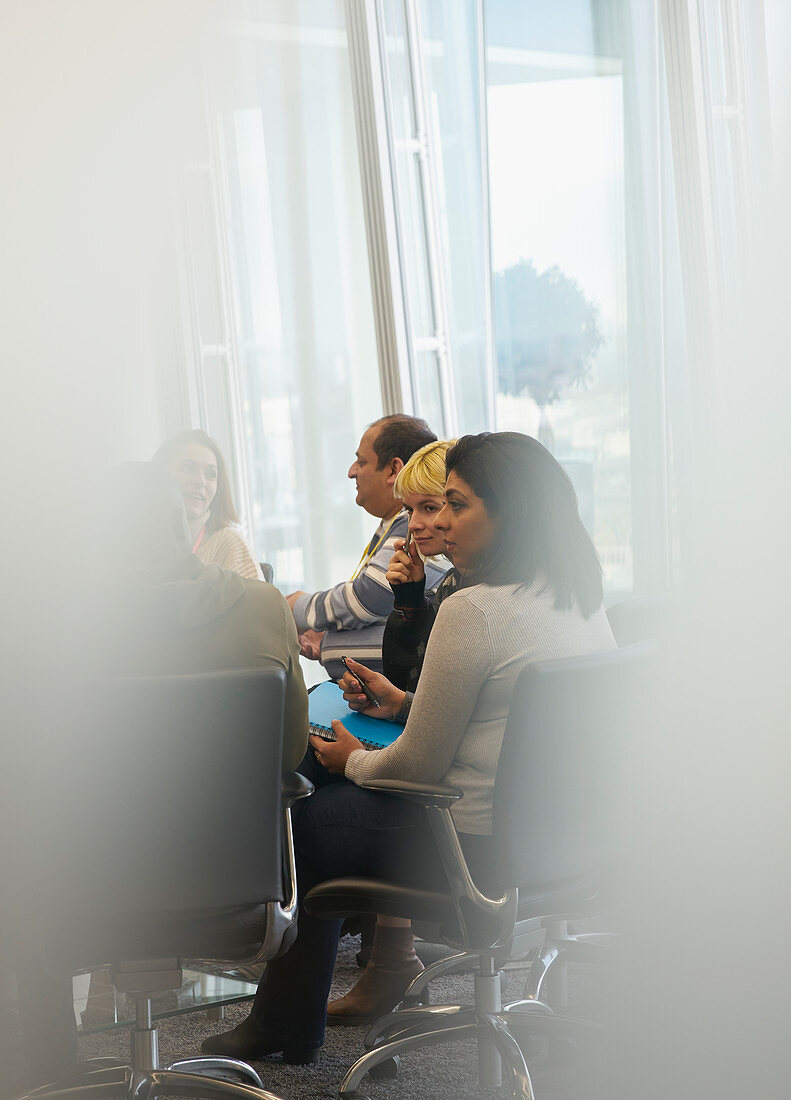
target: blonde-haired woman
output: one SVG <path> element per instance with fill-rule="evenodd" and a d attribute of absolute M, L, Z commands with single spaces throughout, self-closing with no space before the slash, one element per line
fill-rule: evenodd
<path fill-rule="evenodd" d="M 433 522 L 444 504 L 443 492 L 446 478 L 445 456 L 456 440 L 433 442 L 417 451 L 400 472 L 394 485 L 394 492 L 409 513 L 409 545 L 404 541 L 397 541 L 386 577 L 394 591 L 394 609 L 388 620 L 383 640 L 383 672 L 391 682 L 410 695 L 414 693 L 419 678 L 428 638 L 440 603 L 457 588 L 460 577 L 459 571 L 450 568 L 430 598 L 426 598 L 424 558 L 445 555 L 442 533 L 434 529 Z M 408 712 L 407 701 L 403 721 Z"/>
<path fill-rule="evenodd" d="M 387 575 L 394 593 L 394 609 L 387 621 L 382 646 L 383 671 L 388 680 L 407 694 L 399 719 L 405 722 L 420 675 L 429 635 L 441 602 L 456 590 L 461 576 L 456 569 L 449 569 L 430 599 L 426 597 L 424 559 L 444 554 L 443 536 L 432 525 L 444 504 L 443 493 L 446 479 L 445 456 L 456 440 L 432 442 L 418 450 L 400 471 L 394 484 L 394 495 L 401 500 L 409 515 L 408 540 L 397 540 Z M 327 1004 L 328 1025 L 358 1026 L 375 1020 L 395 1006 L 402 998 L 407 987 L 423 968 L 415 949 L 410 920 L 380 915 L 377 919 L 370 954 L 360 979 L 347 994 Z M 371 927 L 363 922 L 363 940 Z"/>
<path fill-rule="evenodd" d="M 259 564 L 238 528 L 240 520 L 233 502 L 230 480 L 224 458 L 217 442 L 201 429 L 189 429 L 178 433 L 163 443 L 153 457 L 152 462 L 167 471 L 178 483 L 181 489 L 193 542 L 193 551 L 204 564 L 216 564 L 249 579 L 264 579 Z"/>

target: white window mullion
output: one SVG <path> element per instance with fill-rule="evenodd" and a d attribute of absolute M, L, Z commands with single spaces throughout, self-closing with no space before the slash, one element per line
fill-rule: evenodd
<path fill-rule="evenodd" d="M 413 412 L 415 407 L 408 330 L 407 305 L 405 300 L 398 240 L 398 220 L 393 177 L 393 142 L 385 104 L 384 75 L 385 53 L 381 39 L 376 0 L 346 0 L 346 24 L 366 230 L 383 409 L 384 413 Z"/>
<path fill-rule="evenodd" d="M 236 501 L 249 541 L 253 544 L 252 506 L 242 399 L 238 341 L 232 304 L 232 293 L 228 247 L 231 234 L 224 196 L 228 193 L 227 180 L 220 179 L 225 163 L 220 151 L 223 146 L 221 138 L 221 119 L 218 113 L 211 114 L 207 100 L 207 109 L 211 147 L 210 178 L 217 236 L 217 245 L 222 319 L 225 336 L 224 347 L 216 353 L 225 362 L 229 401 L 227 413 L 234 448 L 233 463 L 236 474 Z"/>
<path fill-rule="evenodd" d="M 496 431 L 497 390 L 498 386 L 495 344 L 492 267 L 488 140 L 488 120 L 486 62 L 486 42 L 484 8 L 484 0 L 476 0 L 477 80 L 477 92 L 480 123 L 481 221 L 483 240 L 484 283 L 486 289 L 484 296 L 484 324 L 485 328 L 484 365 L 486 376 L 486 429 Z"/>
<path fill-rule="evenodd" d="M 179 427 L 200 425 L 213 436 L 218 436 L 229 467 L 235 501 L 248 539 L 252 542 L 253 528 L 236 335 L 231 304 L 230 271 L 227 252 L 227 221 L 218 174 L 222 169 L 218 149 L 217 121 L 212 118 L 207 108 L 206 115 L 208 142 L 207 159 L 189 162 L 185 167 L 185 184 L 193 198 L 202 193 L 210 209 L 210 225 L 196 225 L 194 219 L 200 218 L 200 204 L 187 202 L 186 249 L 187 262 L 183 270 L 184 294 L 184 323 L 187 345 L 191 350 L 191 367 L 188 371 L 188 410 Z M 207 336 L 205 320 L 201 315 L 201 296 L 198 286 L 199 272 L 211 264 L 216 287 L 219 330 Z M 221 407 L 217 406 L 216 395 L 210 406 L 206 373 L 208 362 L 221 363 L 226 399 Z M 212 247 L 211 254 L 207 255 L 209 239 Z M 215 428 L 219 424 L 225 428 L 220 432 Z"/>
<path fill-rule="evenodd" d="M 720 360 L 718 340 L 721 295 L 717 271 L 718 249 L 712 197 L 710 134 L 703 64 L 703 46 L 698 12 L 691 0 L 661 0 L 661 8 L 676 196 L 679 224 L 680 248 L 686 312 L 689 359 L 697 366 L 691 380 L 695 388 L 693 417 L 699 432 L 707 433 L 712 423 L 709 413 L 719 401 L 719 385 L 715 364 Z"/>
<path fill-rule="evenodd" d="M 446 436 L 458 435 L 458 415 L 450 345 L 445 274 L 439 248 L 439 220 L 437 190 L 434 167 L 438 153 L 435 136 L 429 123 L 428 94 L 423 52 L 423 35 L 419 4 L 414 0 L 406 0 L 405 10 L 416 125 L 415 143 L 420 175 L 432 308 L 437 346 L 436 351 L 443 410 L 443 431 Z"/>

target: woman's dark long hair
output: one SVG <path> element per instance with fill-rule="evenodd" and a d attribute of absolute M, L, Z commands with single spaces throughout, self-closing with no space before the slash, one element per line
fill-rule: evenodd
<path fill-rule="evenodd" d="M 595 548 L 580 518 L 576 495 L 568 475 L 550 453 L 536 439 L 513 431 L 462 436 L 446 456 L 446 473 L 454 472 L 482 499 L 490 517 L 495 521 L 495 533 L 491 544 L 469 579 L 494 584 L 529 583 L 543 577 L 555 596 L 556 608 L 570 608 L 576 603 L 586 618 L 602 603 L 602 570 Z"/>
<path fill-rule="evenodd" d="M 197 444 L 210 450 L 215 457 L 218 472 L 216 492 L 209 509 L 209 518 L 206 525 L 207 533 L 211 533 L 222 528 L 239 524 L 239 517 L 233 502 L 231 485 L 224 458 L 217 442 L 202 429 L 187 429 L 177 433 L 161 445 L 152 458 L 152 464 L 165 469 L 190 444 Z"/>

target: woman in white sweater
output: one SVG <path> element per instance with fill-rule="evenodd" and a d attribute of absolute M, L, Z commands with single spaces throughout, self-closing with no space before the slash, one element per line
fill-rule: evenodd
<path fill-rule="evenodd" d="M 463 437 L 448 453 L 444 505 L 434 522 L 453 564 L 464 573 L 464 584 L 440 606 L 403 734 L 388 748 L 369 752 L 338 722 L 332 723 L 337 742 L 310 738 L 315 759 L 306 758 L 303 769 L 318 786 L 315 795 L 300 806 L 295 823 L 301 896 L 319 881 L 347 875 L 371 875 L 427 885 L 442 875 L 422 810 L 408 802 L 357 786 L 374 777 L 449 783 L 464 792 L 452 813 L 473 874 L 483 875 L 491 863 L 491 814 L 494 779 L 512 692 L 520 671 L 534 661 L 600 651 L 616 647 L 602 607 L 601 569 L 596 552 L 580 520 L 573 488 L 562 468 L 536 440 L 515 432 Z M 300 912 L 298 937 L 288 954 L 268 966 L 250 1016 L 233 1031 L 206 1041 L 205 1051 L 254 1058 L 280 1051 L 291 1062 L 315 1061 L 323 1040 L 327 998 L 333 970 L 339 925 Z M 402 717 L 406 695 L 382 676 L 355 664 L 354 673 L 372 690 L 381 707 L 369 711 L 382 719 Z M 367 701 L 348 677 L 345 695 L 354 709 L 366 709 Z"/>
<path fill-rule="evenodd" d="M 215 564 L 249 579 L 264 579 L 259 565 L 239 529 L 239 518 L 233 502 L 230 482 L 224 458 L 217 442 L 200 428 L 181 431 L 163 443 L 151 461 L 172 475 L 181 488 L 193 542 L 193 551 L 204 564 Z"/>

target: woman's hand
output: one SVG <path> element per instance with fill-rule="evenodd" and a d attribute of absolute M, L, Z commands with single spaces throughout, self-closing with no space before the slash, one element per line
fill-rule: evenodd
<path fill-rule="evenodd" d="M 424 579 L 425 575 L 424 563 L 420 556 L 417 545 L 413 542 L 406 549 L 406 540 L 396 540 L 394 544 L 395 550 L 388 567 L 386 578 L 391 585 L 418 582 Z"/>
<path fill-rule="evenodd" d="M 376 718 L 387 719 L 395 718 L 401 708 L 406 694 L 396 687 L 383 675 L 369 669 L 350 658 L 346 660 L 351 672 L 347 671 L 338 682 L 346 701 L 351 709 Z M 379 704 L 378 708 L 370 703 L 362 692 L 358 681 L 363 681 Z"/>
<path fill-rule="evenodd" d="M 332 720 L 332 729 L 338 739 L 334 742 L 325 740 L 311 733 L 309 740 L 318 761 L 326 770 L 333 774 L 344 774 L 346 763 L 350 754 L 357 749 L 364 749 L 362 743 L 353 736 L 339 720 Z"/>

